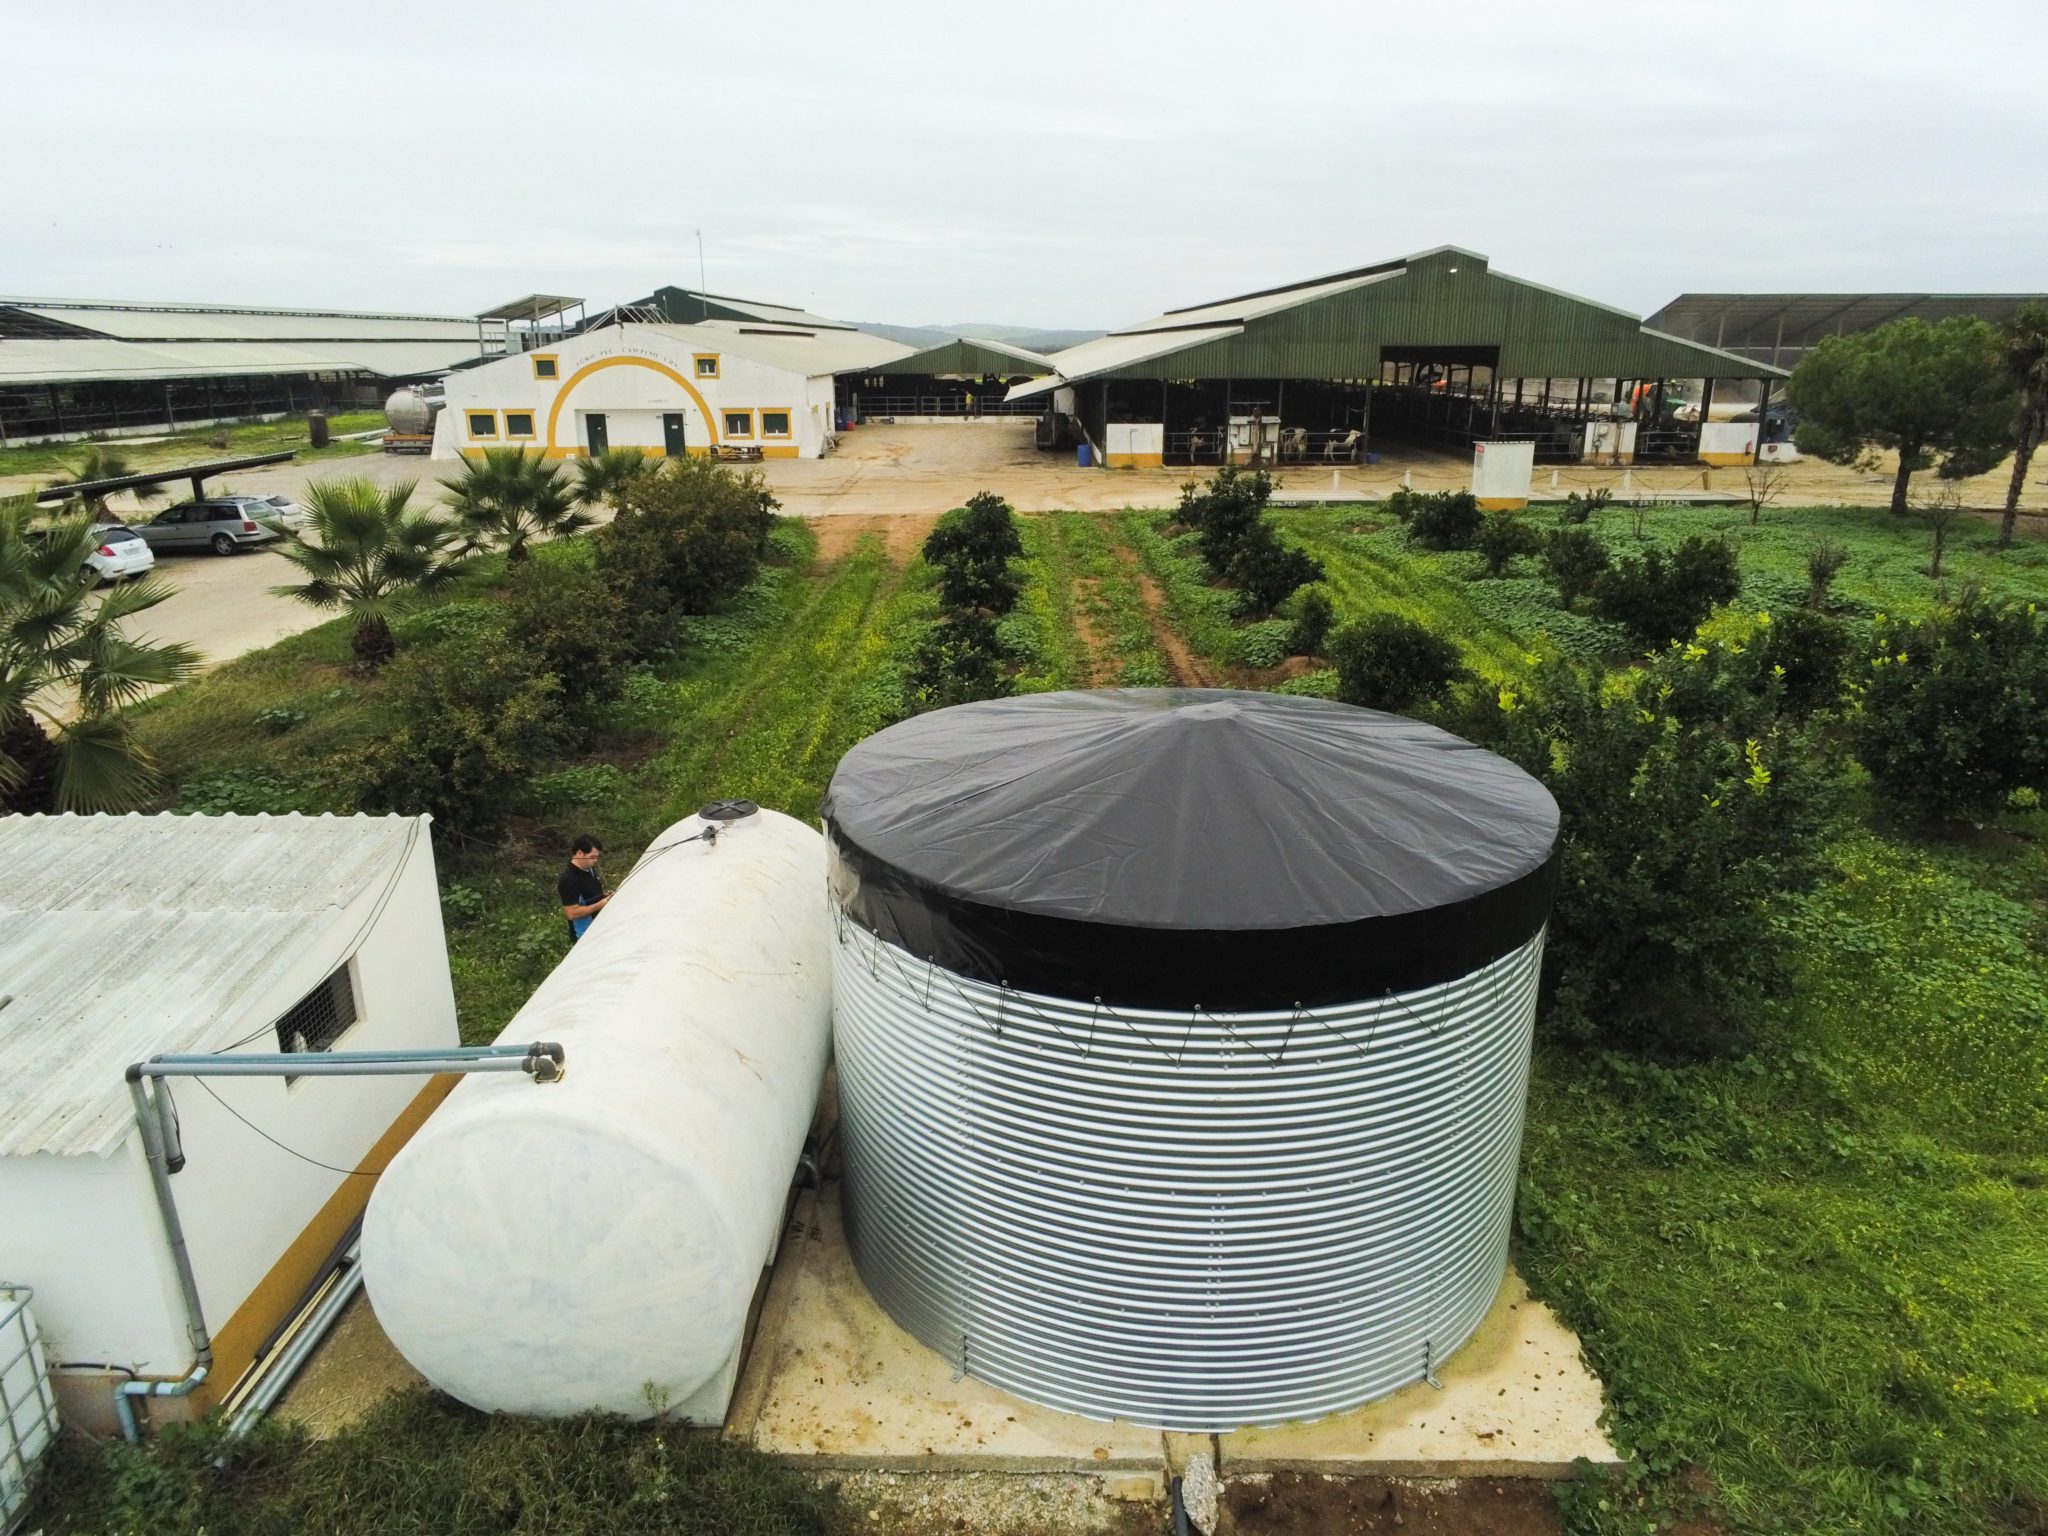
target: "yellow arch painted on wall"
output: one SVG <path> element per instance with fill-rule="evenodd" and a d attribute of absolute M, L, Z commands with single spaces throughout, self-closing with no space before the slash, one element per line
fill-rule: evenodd
<path fill-rule="evenodd" d="M 697 406 L 709 432 L 711 446 L 720 442 L 717 418 L 702 396 L 684 374 L 662 363 L 642 357 L 619 356 L 599 359 L 582 366 L 559 386 L 548 416 L 545 453 L 548 458 L 566 457 L 579 450 L 573 445 L 565 449 L 557 444 L 558 421 L 569 395 L 580 382 L 600 370 L 621 366 L 646 368 L 663 375 L 679 386 Z"/>

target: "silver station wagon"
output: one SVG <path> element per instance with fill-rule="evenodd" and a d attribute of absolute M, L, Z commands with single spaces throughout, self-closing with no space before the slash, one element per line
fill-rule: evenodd
<path fill-rule="evenodd" d="M 219 555 L 231 555 L 239 549 L 277 541 L 279 534 L 258 520 L 274 516 L 276 511 L 258 498 L 224 497 L 183 503 L 166 509 L 134 530 L 156 551 L 197 551 L 208 549 Z"/>

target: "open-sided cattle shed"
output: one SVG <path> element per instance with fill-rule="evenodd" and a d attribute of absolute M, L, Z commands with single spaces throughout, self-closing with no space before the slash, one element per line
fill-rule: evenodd
<path fill-rule="evenodd" d="M 1534 440 L 1538 460 L 1749 462 L 1759 446 L 1756 424 L 1769 389 L 1785 370 L 1721 349 L 1660 333 L 1629 312 L 1496 271 L 1482 254 L 1447 246 L 1372 266 L 1175 310 L 1052 355 L 1053 376 L 1014 387 L 1011 400 L 1044 398 L 1071 413 L 1107 465 L 1218 462 L 1355 461 L 1384 437 L 1465 447 L 1476 441 Z"/>
<path fill-rule="evenodd" d="M 912 417 L 1038 414 L 1043 405 L 1035 401 L 1009 402 L 1007 395 L 1013 384 L 1052 376 L 1054 369 L 1049 357 L 999 340 L 957 336 L 889 362 L 886 366 L 840 376 L 839 405 L 844 419 L 853 422 Z"/>
<path fill-rule="evenodd" d="M 1867 331 L 1897 319 L 1912 317 L 1935 323 L 1951 318 L 1974 316 L 1994 323 L 2008 318 L 2025 304 L 2048 302 L 2042 294 L 1836 293 L 1689 293 L 1680 295 L 1649 318 L 1644 324 L 1669 334 L 1721 348 L 1771 365 L 1791 368 L 1825 337 Z"/>

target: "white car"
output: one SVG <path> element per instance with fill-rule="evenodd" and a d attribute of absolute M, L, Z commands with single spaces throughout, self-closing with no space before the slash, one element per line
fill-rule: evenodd
<path fill-rule="evenodd" d="M 96 524 L 92 530 L 100 539 L 99 545 L 87 556 L 86 564 L 98 573 L 102 582 L 112 582 L 144 576 L 153 570 L 155 563 L 154 553 L 149 544 L 133 529 L 124 524 Z"/>
<path fill-rule="evenodd" d="M 265 525 L 274 523 L 294 533 L 310 525 L 311 515 L 297 503 L 282 495 L 229 494 L 212 497 L 211 501 L 234 507 L 246 518 Z"/>
<path fill-rule="evenodd" d="M 302 507 L 285 496 L 273 494 L 265 497 L 249 498 L 251 502 L 262 504 L 270 509 L 267 513 L 258 510 L 257 515 L 260 521 L 276 522 L 283 527 L 294 532 L 300 531 L 311 525 L 311 515 Z"/>

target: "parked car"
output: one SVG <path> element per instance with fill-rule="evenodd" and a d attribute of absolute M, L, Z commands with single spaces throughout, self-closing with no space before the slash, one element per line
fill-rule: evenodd
<path fill-rule="evenodd" d="M 206 498 L 211 503 L 242 507 L 250 518 L 260 523 L 278 523 L 295 532 L 311 524 L 311 515 L 288 497 L 282 495 L 222 494 Z"/>
<path fill-rule="evenodd" d="M 99 573 L 102 582 L 113 582 L 147 575 L 156 565 L 153 550 L 134 528 L 119 523 L 95 525 L 93 531 L 100 536 L 100 543 L 87 558 L 86 564 Z"/>
<path fill-rule="evenodd" d="M 84 565 L 95 572 L 102 583 L 143 576 L 153 570 L 155 562 L 153 551 L 134 529 L 120 523 L 93 524 L 92 531 L 99 541 L 86 555 Z M 26 538 L 40 543 L 49 537 L 50 529 L 43 527 L 26 529 Z"/>
<path fill-rule="evenodd" d="M 300 531 L 311 525 L 311 514 L 298 504 L 285 496 L 273 494 L 268 496 L 246 498 L 252 502 L 260 503 L 269 509 L 266 513 L 259 509 L 258 520 L 276 522 L 292 532 Z"/>
<path fill-rule="evenodd" d="M 262 525 L 256 498 L 223 497 L 183 503 L 167 509 L 135 529 L 154 551 L 196 551 L 209 548 L 219 555 L 231 555 L 241 548 L 275 542 L 281 535 Z"/>

